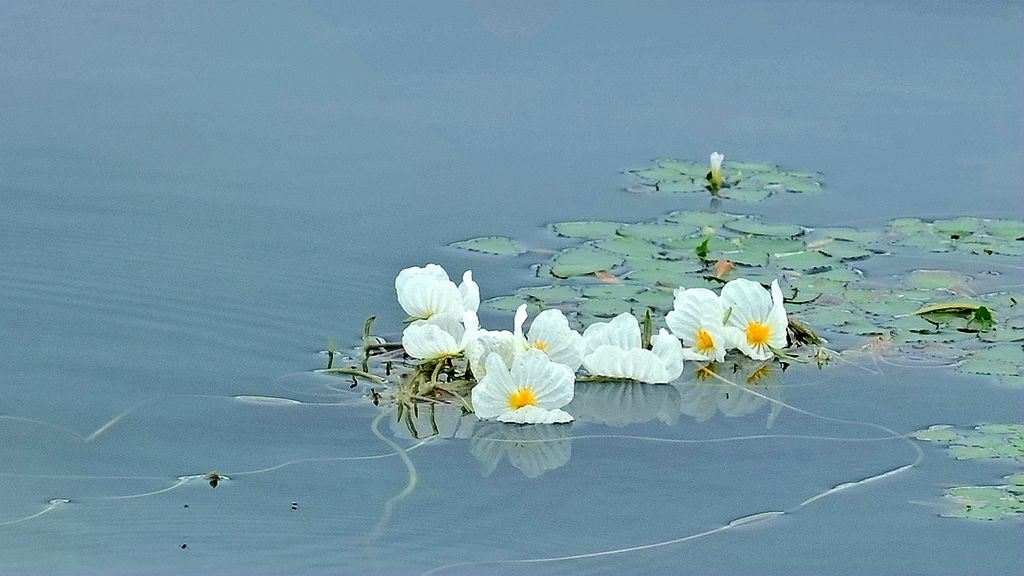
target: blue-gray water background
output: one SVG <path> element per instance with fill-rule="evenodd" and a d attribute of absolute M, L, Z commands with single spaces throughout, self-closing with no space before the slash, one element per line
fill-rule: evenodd
<path fill-rule="evenodd" d="M 391 283 L 400 268 L 436 260 L 455 273 L 472 266 L 485 296 L 503 294 L 530 280 L 530 270 L 444 248 L 451 241 L 491 233 L 541 242 L 547 221 L 594 218 L 645 219 L 705 201 L 622 193 L 622 169 L 644 167 L 656 156 L 704 159 L 710 151 L 823 173 L 829 192 L 816 197 L 787 196 L 725 208 L 808 225 L 877 225 L 894 216 L 1021 216 L 1024 175 L 1024 12 L 1017 2 L 560 2 L 556 3 L 282 2 L 59 3 L 6 1 L 0 4 L 0 414 L 63 426 L 85 436 L 136 403 L 150 400 L 88 445 L 67 431 L 9 417 L 0 426 L 0 522 L 34 515 L 53 497 L 73 502 L 33 520 L 0 526 L 0 573 L 415 573 L 451 562 L 575 554 L 670 539 L 720 525 L 743 515 L 790 505 L 834 484 L 907 463 L 905 444 L 849 449 L 864 465 L 829 477 L 837 448 L 804 443 L 776 447 L 765 469 L 737 468 L 728 450 L 575 441 L 572 462 L 533 481 L 506 465 L 487 478 L 459 440 L 413 452 L 421 475 L 418 491 L 397 506 L 382 535 L 370 536 L 385 503 L 407 480 L 398 459 L 299 465 L 238 480 L 217 491 L 194 485 L 151 497 L 108 499 L 163 489 L 183 474 L 262 468 L 293 459 L 388 453 L 368 428 L 373 411 L 240 405 L 234 395 L 288 396 L 289 375 L 319 366 L 327 337 L 352 345 L 369 313 L 393 336 L 402 326 Z M 907 502 L 937 497 L 947 477 L 922 470 L 779 520 L 643 553 L 552 564 L 470 567 L 471 572 L 565 573 L 678 571 L 713 573 L 999 573 L 1020 565 L 1019 526 L 938 521 L 931 510 Z M 1020 394 L 989 387 L 963 401 L 965 377 L 893 369 L 882 379 L 854 371 L 791 395 L 786 400 L 821 413 L 877 422 L 905 433 L 930 424 L 1020 421 Z M 765 430 L 761 416 L 747 427 L 719 418 L 702 429 L 708 437 Z M 629 432 L 671 435 L 663 425 Z"/>

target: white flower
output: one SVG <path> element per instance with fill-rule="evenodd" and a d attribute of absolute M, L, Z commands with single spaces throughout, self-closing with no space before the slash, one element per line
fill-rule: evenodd
<path fill-rule="evenodd" d="M 449 278 L 447 273 L 440 265 L 428 264 L 424 267 L 410 267 L 402 270 L 396 278 L 395 285 L 399 303 L 409 316 L 414 319 L 426 320 L 438 315 L 453 315 L 457 318 L 466 310 L 477 311 L 480 303 L 479 287 L 472 279 L 472 271 L 466 271 L 463 276 L 463 281 L 458 287 Z"/>
<path fill-rule="evenodd" d="M 433 360 L 461 354 L 477 335 L 479 326 L 477 317 L 475 312 L 467 310 L 461 313 L 461 320 L 456 315 L 434 315 L 428 320 L 417 321 L 407 326 L 403 333 L 402 342 L 403 348 L 410 357 L 426 360 Z"/>
<path fill-rule="evenodd" d="M 506 330 L 495 331 L 485 330 L 478 331 L 476 338 L 467 346 L 465 354 L 470 366 L 471 371 L 478 381 L 486 375 L 487 367 L 487 359 L 489 355 L 496 354 L 503 360 L 506 367 L 512 365 L 515 356 L 529 348 L 524 339 L 518 333 L 527 316 L 527 306 L 524 304 L 519 306 L 515 314 L 514 321 L 517 330 L 516 334 Z"/>
<path fill-rule="evenodd" d="M 577 332 L 569 327 L 568 321 L 562 312 L 557 309 L 550 309 L 540 312 L 533 321 L 528 332 L 523 336 L 523 324 L 526 318 L 526 304 L 517 309 L 514 328 L 515 334 L 526 347 L 541 350 L 554 362 L 567 366 L 575 373 L 579 368 L 583 360 L 583 349 L 582 336 Z"/>
<path fill-rule="evenodd" d="M 708 177 L 712 190 L 718 190 L 724 186 L 725 182 L 721 170 L 724 159 L 724 155 L 714 151 L 710 156 L 710 162 L 711 168 Z"/>
<path fill-rule="evenodd" d="M 572 422 L 572 416 L 560 409 L 573 399 L 575 377 L 573 372 L 564 365 L 551 362 L 544 353 L 538 350 L 529 350 L 516 356 L 510 371 L 498 355 L 490 354 L 486 361 L 486 374 L 471 391 L 471 401 L 477 417 L 481 419 L 496 419 L 503 422 L 526 424 L 544 424 Z"/>
<path fill-rule="evenodd" d="M 663 329 L 652 338 L 652 348 L 648 350 L 642 347 L 639 323 L 632 314 L 623 313 L 606 323 L 594 323 L 584 331 L 583 338 L 585 353 L 583 365 L 592 375 L 625 378 L 650 383 L 667 383 L 679 377 L 683 368 L 682 348 L 678 339 Z"/>
<path fill-rule="evenodd" d="M 477 381 L 487 375 L 487 359 L 492 355 L 496 355 L 503 360 L 506 365 L 511 364 L 516 354 L 522 350 L 514 334 L 508 331 L 494 331 L 482 330 L 477 333 L 477 337 L 467 345 L 465 355 L 469 363 L 470 368 Z"/>
<path fill-rule="evenodd" d="M 684 289 L 680 288 L 675 291 L 674 310 L 669 312 L 666 317 L 666 325 L 686 346 L 683 350 L 684 359 L 703 361 L 710 360 L 720 362 L 724 361 L 726 350 L 735 346 L 734 341 L 741 336 L 737 328 L 731 326 L 727 327 L 722 323 L 725 311 L 720 299 L 713 291 L 704 288 Z"/>
<path fill-rule="evenodd" d="M 729 282 L 723 287 L 721 294 L 721 303 L 725 307 L 728 318 L 726 324 L 738 328 L 741 332 L 735 343 L 736 347 L 749 357 L 756 360 L 763 360 L 772 357 L 775 349 L 783 349 L 786 345 L 786 333 L 788 321 L 783 302 L 783 297 L 777 280 L 772 281 L 770 294 L 758 283 L 744 279 L 737 279 Z"/>

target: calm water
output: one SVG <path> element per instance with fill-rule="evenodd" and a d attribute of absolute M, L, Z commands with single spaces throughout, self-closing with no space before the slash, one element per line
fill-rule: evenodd
<path fill-rule="evenodd" d="M 546 221 L 586 218 L 644 219 L 682 207 L 703 208 L 707 200 L 627 195 L 621 171 L 663 156 L 703 159 L 711 150 L 825 173 L 829 194 L 724 207 L 812 225 L 876 225 L 894 216 L 1021 216 L 1024 173 L 1024 12 L 1016 2 L 912 3 L 896 8 L 876 2 L 534 3 L 505 8 L 480 3 L 74 3 L 4 2 L 0 7 L 0 552 L 0 574 L 139 573 L 420 573 L 455 563 L 572 556 L 681 539 L 765 510 L 793 511 L 780 518 L 655 548 L 558 562 L 453 565 L 439 574 L 516 573 L 1004 573 L 1021 564 L 1020 523 L 976 523 L 940 519 L 928 505 L 949 482 L 988 483 L 1008 470 L 958 467 L 935 449 L 913 470 L 795 508 L 823 490 L 912 463 L 917 455 L 907 442 L 792 439 L 684 443 L 640 439 L 703 440 L 761 434 L 863 438 L 886 436 L 879 429 L 773 410 L 755 396 L 711 407 L 683 386 L 643 392 L 611 391 L 627 406 L 593 397 L 564 439 L 543 438 L 547 453 L 530 452 L 530 437 L 486 442 L 503 431 L 437 414 L 451 440 L 435 440 L 408 452 L 419 482 L 406 497 L 407 467 L 373 431 L 378 411 L 313 373 L 328 336 L 355 345 L 365 316 L 377 312 L 383 333 L 396 334 L 403 316 L 393 297 L 393 277 L 404 266 L 439 260 L 452 272 L 472 266 L 485 295 L 500 295 L 530 280 L 530 270 L 444 248 L 452 240 L 499 233 L 541 243 Z M 884 366 L 880 376 L 856 368 L 791 371 L 776 390 L 782 400 L 818 415 L 876 423 L 903 433 L 936 423 L 1020 422 L 1021 392 L 950 373 Z M 405 427 L 384 418 L 376 426 L 382 438 L 413 446 Z M 186 477 L 215 469 L 233 476 L 215 489 Z M 239 402 L 238 395 L 284 396 L 304 405 Z M 27 521 L 57 498 L 71 500 Z"/>

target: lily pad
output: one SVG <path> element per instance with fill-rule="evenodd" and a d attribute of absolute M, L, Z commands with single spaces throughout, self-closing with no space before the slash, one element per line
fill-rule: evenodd
<path fill-rule="evenodd" d="M 971 293 L 968 285 L 972 278 L 958 272 L 947 270 L 915 270 L 908 275 L 904 284 L 913 288 L 937 290 L 943 290 L 952 293 L 960 294 Z"/>
<path fill-rule="evenodd" d="M 1021 376 L 1020 368 L 1024 360 L 1024 350 L 1019 343 L 1009 342 L 974 351 L 958 368 L 961 372 L 977 374 L 1005 376 Z"/>
<path fill-rule="evenodd" d="M 495 310 L 504 311 L 514 311 L 522 304 L 526 303 L 522 297 L 508 295 L 510 296 L 500 296 L 488 299 L 482 302 L 480 304 Z M 540 309 L 534 303 L 535 308 L 538 310 Z"/>
<path fill-rule="evenodd" d="M 573 222 L 559 222 L 551 224 L 552 230 L 560 236 L 571 238 L 584 238 L 591 239 L 614 236 L 619 228 L 623 226 L 621 222 L 598 221 L 575 221 Z"/>
<path fill-rule="evenodd" d="M 691 224 L 699 228 L 709 227 L 716 228 L 720 227 L 727 222 L 740 218 L 740 216 L 719 212 L 709 212 L 687 211 L 674 211 L 665 216 L 664 220 L 668 222 Z"/>
<path fill-rule="evenodd" d="M 686 223 L 645 223 L 627 224 L 620 227 L 616 233 L 620 236 L 630 237 L 653 241 L 663 241 L 672 239 L 683 238 L 699 233 L 700 229 L 698 226 Z"/>
<path fill-rule="evenodd" d="M 486 236 L 466 240 L 449 244 L 452 247 L 469 251 L 502 256 L 514 256 L 522 254 L 527 251 L 523 245 L 512 239 L 500 236 Z"/>
<path fill-rule="evenodd" d="M 1024 425 L 1016 424 L 988 424 L 978 426 L 971 430 L 963 430 L 945 426 L 934 427 L 914 433 L 914 437 L 920 440 L 950 443 L 947 449 L 952 457 L 961 460 L 986 459 L 1005 459 L 1017 462 L 1024 462 Z"/>
<path fill-rule="evenodd" d="M 550 274 L 559 278 L 565 278 L 588 275 L 598 272 L 610 270 L 622 263 L 623 257 L 588 245 L 583 245 L 566 249 L 555 255 L 552 260 Z"/>
<path fill-rule="evenodd" d="M 836 259 L 817 251 L 803 251 L 795 253 L 777 255 L 775 260 L 783 269 L 798 270 L 805 271 L 811 273 L 829 271 L 840 264 Z"/>
<path fill-rule="evenodd" d="M 1012 482 L 1006 485 L 990 486 L 960 486 L 948 489 L 945 496 L 952 501 L 952 509 L 941 514 L 946 517 L 950 517 L 993 521 L 1024 514 L 1024 487 L 1014 481 L 1020 479 L 1021 475 L 1015 475 L 1006 478 Z"/>
<path fill-rule="evenodd" d="M 547 306 L 576 300 L 579 296 L 578 290 L 570 286 L 560 285 L 552 285 L 548 286 L 531 287 L 520 289 L 520 293 L 544 303 Z"/>
<path fill-rule="evenodd" d="M 807 172 L 785 171 L 770 163 L 726 160 L 722 168 L 725 184 L 716 194 L 727 199 L 748 202 L 758 202 L 778 193 L 812 193 L 821 191 L 823 187 L 817 174 Z M 665 193 L 707 193 L 709 189 L 706 177 L 710 169 L 709 163 L 682 160 L 658 159 L 653 167 L 628 171 L 645 189 Z"/>
<path fill-rule="evenodd" d="M 871 230 L 841 227 L 827 227 L 814 229 L 814 236 L 820 238 L 828 238 L 836 240 L 843 240 L 863 244 L 878 242 L 882 236 L 880 230 Z"/>
<path fill-rule="evenodd" d="M 781 238 L 792 238 L 800 235 L 804 233 L 804 229 L 799 226 L 788 224 L 764 224 L 752 218 L 744 218 L 725 223 L 725 227 L 731 230 L 747 234 L 766 236 Z"/>
<path fill-rule="evenodd" d="M 834 258 L 844 261 L 861 260 L 872 256 L 873 252 L 852 241 L 838 240 L 833 240 L 825 243 L 817 242 L 811 244 L 816 250 Z"/>

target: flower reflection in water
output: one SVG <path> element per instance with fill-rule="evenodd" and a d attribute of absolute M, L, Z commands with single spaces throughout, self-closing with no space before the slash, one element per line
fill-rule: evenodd
<path fill-rule="evenodd" d="M 571 454 L 571 425 L 534 424 L 530 425 L 509 424 L 500 422 L 483 422 L 477 424 L 470 442 L 470 451 L 483 465 L 483 476 L 489 476 L 495 470 L 503 458 L 529 478 L 535 478 L 550 470 L 563 466 L 569 461 Z"/>
<path fill-rule="evenodd" d="M 782 365 L 775 360 L 753 361 L 745 359 L 737 362 L 713 363 L 695 366 L 685 374 L 683 378 L 673 384 L 679 391 L 681 396 L 680 410 L 700 422 L 707 421 L 719 413 L 727 417 L 739 417 L 751 414 L 771 403 L 766 428 L 770 429 L 781 409 L 781 404 L 769 400 L 781 400 Z"/>
<path fill-rule="evenodd" d="M 577 383 L 575 396 L 567 408 L 578 421 L 603 424 L 618 427 L 655 420 L 671 425 L 676 423 L 679 417 L 680 393 L 674 386 L 653 385 L 635 382 L 609 383 Z"/>

